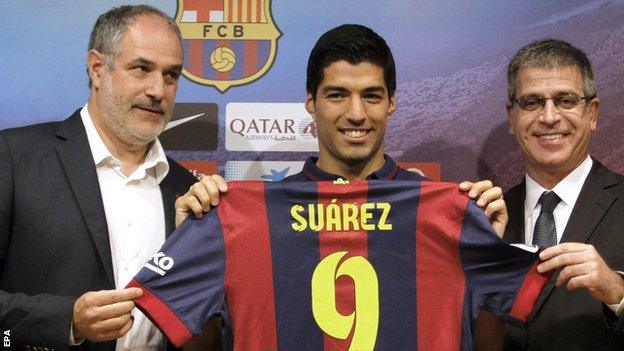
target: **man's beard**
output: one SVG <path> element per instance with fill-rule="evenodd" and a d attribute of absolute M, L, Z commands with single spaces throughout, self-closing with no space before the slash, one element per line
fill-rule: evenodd
<path fill-rule="evenodd" d="M 137 98 L 132 101 L 125 101 L 123 97 L 115 93 L 109 76 L 102 80 L 102 84 L 100 88 L 101 99 L 100 100 L 100 106 L 102 113 L 102 119 L 105 125 L 104 128 L 115 138 L 129 145 L 141 146 L 146 145 L 155 140 L 162 131 L 169 120 L 171 116 L 163 102 L 153 100 L 147 97 Z M 160 128 L 152 124 L 140 123 L 138 117 L 133 116 L 133 111 L 140 107 L 149 108 L 153 110 L 158 110 L 162 112 Z"/>

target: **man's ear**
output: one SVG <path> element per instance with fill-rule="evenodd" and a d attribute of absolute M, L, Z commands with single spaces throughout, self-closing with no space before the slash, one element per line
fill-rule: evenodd
<path fill-rule="evenodd" d="M 305 103 L 305 107 L 307 111 L 312 117 L 314 121 L 316 121 L 315 116 L 315 100 L 311 93 L 307 93 L 306 101 Z"/>
<path fill-rule="evenodd" d="M 396 110 L 396 99 L 394 95 L 389 99 L 388 117 L 388 118 L 393 115 Z"/>
<path fill-rule="evenodd" d="M 88 52 L 87 57 L 87 69 L 93 88 L 99 88 L 103 74 L 103 70 L 106 69 L 106 58 L 103 54 L 98 51 L 93 49 Z"/>
<path fill-rule="evenodd" d="M 508 129 L 509 134 L 513 135 L 515 134 L 512 121 L 513 119 L 513 106 L 509 101 L 506 105 L 506 109 L 508 117 L 509 128 Z"/>
<path fill-rule="evenodd" d="M 600 109 L 600 98 L 596 97 L 589 102 L 590 122 L 591 120 L 590 128 L 591 132 L 595 132 L 597 129 L 597 125 L 598 117 Z"/>

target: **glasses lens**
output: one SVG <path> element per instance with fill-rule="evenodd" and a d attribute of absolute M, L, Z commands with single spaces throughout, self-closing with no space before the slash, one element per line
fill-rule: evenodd
<path fill-rule="evenodd" d="M 554 103 L 557 107 L 565 109 L 571 109 L 575 107 L 579 104 L 581 99 L 578 95 L 574 94 L 567 94 L 563 95 L 560 95 L 553 98 Z"/>
<path fill-rule="evenodd" d="M 543 97 L 539 96 L 532 95 L 530 96 L 524 96 L 518 99 L 518 104 L 520 108 L 529 111 L 533 111 L 539 109 L 540 109 L 545 105 L 545 101 Z"/>

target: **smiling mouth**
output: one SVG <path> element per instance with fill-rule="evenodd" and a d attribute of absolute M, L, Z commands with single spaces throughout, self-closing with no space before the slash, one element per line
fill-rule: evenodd
<path fill-rule="evenodd" d="M 557 140 L 561 139 L 565 137 L 565 134 L 559 133 L 561 134 L 552 134 L 538 135 L 537 137 L 542 140 L 549 140 L 549 141 L 553 140 Z"/>
<path fill-rule="evenodd" d="M 347 136 L 353 138 L 360 138 L 365 136 L 368 132 L 368 130 L 342 130 L 341 132 Z"/>

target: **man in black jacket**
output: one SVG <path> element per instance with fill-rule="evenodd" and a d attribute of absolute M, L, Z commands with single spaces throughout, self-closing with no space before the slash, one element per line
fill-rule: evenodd
<path fill-rule="evenodd" d="M 590 63 L 585 54 L 568 43 L 557 40 L 542 40 L 530 44 L 519 50 L 510 63 L 508 69 L 508 89 L 509 101 L 507 108 L 511 131 L 522 150 L 526 176 L 521 183 L 504 195 L 510 218 L 503 239 L 513 244 L 519 242 L 547 247 L 539 257 L 545 261 L 537 268 L 540 272 L 555 271 L 548 284 L 541 293 L 524 330 L 509 326 L 505 343 L 508 350 L 587 350 L 620 349 L 624 347 L 624 337 L 603 322 L 603 312 L 615 323 L 616 315 L 622 315 L 624 292 L 624 281 L 618 271 L 624 269 L 624 236 L 622 230 L 624 223 L 624 177 L 611 171 L 589 156 L 590 135 L 596 130 L 600 103 Z"/>
<path fill-rule="evenodd" d="M 131 349 L 163 349 L 164 338 L 145 317 L 133 310 L 133 300 L 142 293 L 140 289 L 113 290 L 123 287 L 160 246 L 174 227 L 174 201 L 176 196 L 184 193 L 195 180 L 192 175 L 166 156 L 157 138 L 171 116 L 182 65 L 183 50 L 180 32 L 173 20 L 153 7 L 138 5 L 115 8 L 100 16 L 92 31 L 87 57 L 90 92 L 88 103 L 64 121 L 0 131 L 0 330 L 10 330 L 12 347 L 32 349 L 67 349 L 73 345 L 95 350 Z M 116 345 L 114 340 L 125 335 Z"/>

